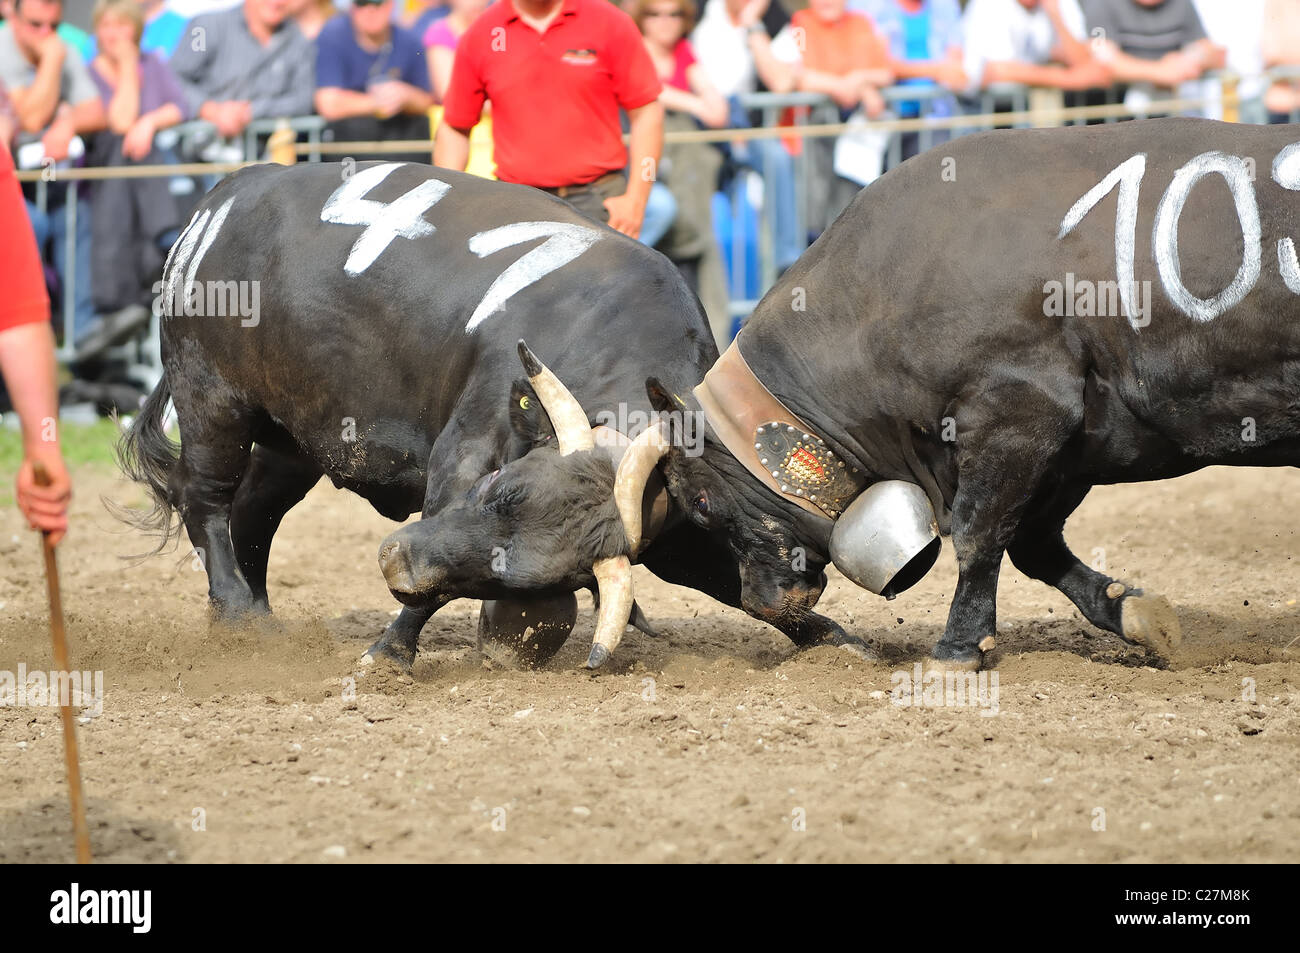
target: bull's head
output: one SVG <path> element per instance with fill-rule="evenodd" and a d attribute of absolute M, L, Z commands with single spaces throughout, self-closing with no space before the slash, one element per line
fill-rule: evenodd
<path fill-rule="evenodd" d="M 653 378 L 647 381 L 647 393 L 661 423 L 642 434 L 632 446 L 641 462 L 634 474 L 647 473 L 646 459 L 657 461 L 671 497 L 689 519 L 728 548 L 739 564 L 742 605 L 749 614 L 772 625 L 803 646 L 821 641 L 837 643 L 852 642 L 835 622 L 812 611 L 826 584 L 824 569 L 829 560 L 830 523 L 777 496 L 762 484 L 717 440 L 701 414 Z M 637 516 L 633 503 L 641 492 L 630 469 L 617 497 L 624 525 L 635 531 Z"/>
<path fill-rule="evenodd" d="M 586 413 L 565 386 L 521 341 L 518 352 L 532 387 L 550 419 L 555 438 L 479 479 L 464 499 L 388 536 L 381 545 L 378 558 L 390 590 L 403 603 L 422 606 L 458 597 L 497 599 L 562 593 L 597 585 L 600 603 L 596 632 L 587 667 L 602 665 L 620 641 L 633 607 L 631 563 L 641 548 L 641 494 L 662 450 L 656 440 L 657 430 L 625 449 L 598 445 Z"/>

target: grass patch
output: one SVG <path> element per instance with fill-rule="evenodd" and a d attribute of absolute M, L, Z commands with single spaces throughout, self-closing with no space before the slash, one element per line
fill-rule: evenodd
<path fill-rule="evenodd" d="M 62 445 L 65 462 L 71 471 L 87 464 L 112 468 L 116 466 L 113 449 L 118 437 L 117 426 L 106 417 L 91 424 L 60 424 Z M 0 473 L 8 476 L 0 484 L 0 507 L 13 505 L 13 479 L 23 459 L 21 438 L 18 432 L 7 427 L 0 427 Z"/>

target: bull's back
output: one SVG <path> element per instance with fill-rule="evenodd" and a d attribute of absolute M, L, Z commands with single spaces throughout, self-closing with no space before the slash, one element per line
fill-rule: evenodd
<path fill-rule="evenodd" d="M 1239 451 L 1243 406 L 1266 408 L 1273 418 L 1272 440 L 1299 433 L 1300 281 L 1287 275 L 1292 240 L 1300 236 L 1300 169 L 1295 130 L 1194 120 L 1152 120 L 1078 129 L 1003 131 L 964 137 L 909 161 L 865 189 L 783 284 L 845 289 L 827 312 L 793 320 L 775 314 L 761 325 L 776 340 L 796 337 L 829 358 L 831 379 L 857 365 L 865 386 L 923 382 L 915 402 L 929 412 L 989 381 L 992 374 L 1040 367 L 1050 358 L 1071 375 L 1061 385 L 1088 391 L 1090 427 L 1127 427 L 1196 463 Z"/>

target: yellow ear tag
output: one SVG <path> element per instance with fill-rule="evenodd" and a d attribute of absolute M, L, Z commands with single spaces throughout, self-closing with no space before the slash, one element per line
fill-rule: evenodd
<path fill-rule="evenodd" d="M 521 409 L 525 410 L 529 409 L 530 403 L 528 396 L 522 396 L 519 402 Z"/>

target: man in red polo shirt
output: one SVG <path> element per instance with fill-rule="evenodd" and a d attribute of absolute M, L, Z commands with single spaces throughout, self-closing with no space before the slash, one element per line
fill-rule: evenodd
<path fill-rule="evenodd" d="M 492 102 L 494 155 L 500 180 L 538 187 L 561 197 L 583 213 L 632 237 L 638 236 L 663 143 L 663 111 L 657 99 L 662 86 L 633 20 L 607 0 L 499 0 L 475 21 L 458 44 L 441 124 L 435 140 L 434 165 L 463 171 L 469 156 L 469 131 L 479 121 L 485 100 Z M 619 108 L 629 115 L 631 164 L 622 141 Z M 622 172 L 630 167 L 630 182 Z"/>
<path fill-rule="evenodd" d="M 66 531 L 70 481 L 60 451 L 57 428 L 56 367 L 48 298 L 34 236 L 16 176 L 5 136 L 0 139 L 0 274 L 3 278 L 3 293 L 0 297 L 0 371 L 21 424 L 25 455 L 17 476 L 17 503 L 33 528 L 50 531 L 55 543 Z M 33 464 L 41 460 L 53 480 L 49 487 L 40 487 L 35 484 Z M 0 115 L 0 137 L 7 125 Z"/>

